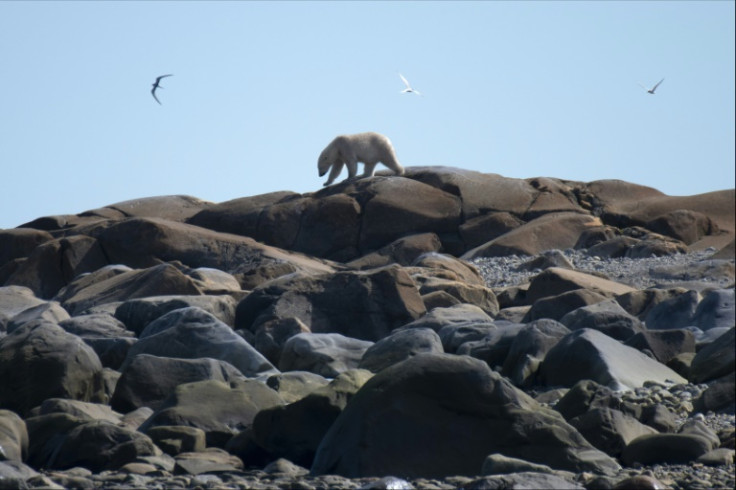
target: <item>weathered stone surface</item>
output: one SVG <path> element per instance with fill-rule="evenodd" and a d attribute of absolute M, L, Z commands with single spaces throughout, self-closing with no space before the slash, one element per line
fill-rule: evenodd
<path fill-rule="evenodd" d="M 81 466 L 97 472 L 107 469 L 116 469 L 135 460 L 138 456 L 151 455 L 156 455 L 158 450 L 149 437 L 139 432 L 103 421 L 91 421 L 78 426 L 67 433 L 59 446 L 58 450 L 52 457 L 48 467 L 58 469 L 64 469 Z"/>
<path fill-rule="evenodd" d="M 197 307 L 190 307 L 169 312 L 147 326 L 141 335 L 141 339 L 130 348 L 127 358 L 121 367 L 123 372 L 138 354 L 149 354 L 154 356 L 190 359 L 209 358 L 229 362 L 246 376 L 252 376 L 275 371 L 274 366 L 247 342 L 229 327 L 207 312 Z"/>
<path fill-rule="evenodd" d="M 284 346 L 293 336 L 304 333 L 307 334 L 311 333 L 310 329 L 298 318 L 290 317 L 279 318 L 268 321 L 259 325 L 255 333 L 253 344 L 256 349 L 275 365 L 278 365 L 282 355 Z"/>
<path fill-rule="evenodd" d="M 479 307 L 490 316 L 495 316 L 499 309 L 498 302 L 492 290 L 484 286 L 474 285 L 459 281 L 453 281 L 434 278 L 426 278 L 421 285 L 419 292 L 424 295 L 437 291 L 442 291 L 457 299 L 462 304 L 471 304 Z"/>
<path fill-rule="evenodd" d="M 575 212 L 549 213 L 522 225 L 493 240 L 468 251 L 461 258 L 468 260 L 473 258 L 516 254 L 534 256 L 546 250 L 572 248 L 578 240 L 582 232 L 589 228 L 601 226 L 601 220 L 589 215 Z"/>
<path fill-rule="evenodd" d="M 497 328 L 488 332 L 482 339 L 469 341 L 464 343 L 458 347 L 457 354 L 462 355 L 467 355 L 484 361 L 490 366 L 497 370 L 501 368 L 509 354 L 512 345 L 516 337 L 525 326 L 522 324 L 517 324 L 498 322 L 496 324 Z"/>
<path fill-rule="evenodd" d="M 6 329 L 9 333 L 29 322 L 41 320 L 57 324 L 70 318 L 68 313 L 58 302 L 50 301 L 37 306 L 31 307 L 14 316 L 8 323 Z"/>
<path fill-rule="evenodd" d="M 1 266 L 12 260 L 29 256 L 36 247 L 53 239 L 52 235 L 46 231 L 27 228 L 15 228 L 13 229 L 0 229 L 0 266 Z"/>
<path fill-rule="evenodd" d="M 362 270 L 386 266 L 395 263 L 404 266 L 410 265 L 419 257 L 428 252 L 438 252 L 442 246 L 440 239 L 435 233 L 422 233 L 400 238 L 376 251 L 365 255 L 349 262 L 346 265 L 351 268 Z"/>
<path fill-rule="evenodd" d="M 23 326 L 0 340 L 0 389 L 0 407 L 12 410 L 22 416 L 26 415 L 30 409 L 38 405 L 47 398 L 57 397 L 89 401 L 97 401 L 103 397 L 102 366 L 95 352 L 79 338 L 66 332 L 59 326 L 46 322 Z"/>
<path fill-rule="evenodd" d="M 320 388 L 328 384 L 330 380 L 311 372 L 305 371 L 290 371 L 269 376 L 266 382 L 267 386 L 276 391 L 286 404 L 294 403 Z"/>
<path fill-rule="evenodd" d="M 650 311 L 646 317 L 646 322 L 647 328 L 651 330 L 668 329 L 676 329 L 694 325 L 694 315 L 701 298 L 697 291 L 689 291 L 661 302 Z"/>
<path fill-rule="evenodd" d="M 126 413 L 141 407 L 147 406 L 155 410 L 160 408 L 175 388 L 181 384 L 197 381 L 210 380 L 216 380 L 226 383 L 238 379 L 244 379 L 243 374 L 236 368 L 228 362 L 209 358 L 183 359 L 156 356 L 145 354 L 139 354 L 127 365 L 117 383 L 115 391 L 110 403 L 115 410 Z"/>
<path fill-rule="evenodd" d="M 256 414 L 262 410 L 283 404 L 283 400 L 272 390 L 260 382 L 253 380 L 235 380 L 228 384 L 213 380 L 180 384 L 163 404 L 138 430 L 144 433 L 152 427 L 174 425 L 181 425 L 199 428 L 206 432 L 207 446 L 223 447 L 233 435 L 251 425 Z"/>
<path fill-rule="evenodd" d="M 467 250 L 473 249 L 497 238 L 517 228 L 525 223 L 525 222 L 516 216 L 507 212 L 493 212 L 481 215 L 466 221 L 459 228 L 459 232 Z"/>
<path fill-rule="evenodd" d="M 736 328 L 732 328 L 698 352 L 692 362 L 690 372 L 690 380 L 695 383 L 700 383 L 719 378 L 735 370 L 736 368 L 736 354 L 734 351 L 734 345 L 736 342 Z"/>
<path fill-rule="evenodd" d="M 206 435 L 204 431 L 196 427 L 178 426 L 155 426 L 147 429 L 146 434 L 161 449 L 168 455 L 175 456 L 183 452 L 200 452 L 205 450 L 206 446 Z"/>
<path fill-rule="evenodd" d="M 729 374 L 710 382 L 708 387 L 699 398 L 695 400 L 694 407 L 695 410 L 702 413 L 712 412 L 733 414 L 736 410 L 736 375 L 733 370 Z"/>
<path fill-rule="evenodd" d="M 635 418 L 620 411 L 604 407 L 602 408 L 595 408 L 568 421 L 575 428 L 585 437 L 585 439 L 598 449 L 614 457 L 619 457 L 626 446 L 637 437 L 650 434 L 657 434 L 656 430 L 641 423 Z"/>
<path fill-rule="evenodd" d="M 501 373 L 506 376 L 517 386 L 529 386 L 534 382 L 539 366 L 544 359 L 547 353 L 561 338 L 570 333 L 569 329 L 560 323 L 550 319 L 534 320 L 520 329 L 514 338 L 504 361 Z"/>
<path fill-rule="evenodd" d="M 65 309 L 74 316 L 94 306 L 113 302 L 145 297 L 171 294 L 200 295 L 201 293 L 192 279 L 170 264 L 162 264 L 146 269 L 132 270 L 118 274 L 85 287 L 86 278 L 81 278 L 78 284 L 72 283 L 72 289 L 62 290 L 57 298 Z"/>
<path fill-rule="evenodd" d="M 0 313 L 6 317 L 4 321 L 0 316 L 0 332 L 4 332 L 7 328 L 7 324 L 17 315 L 30 308 L 40 306 L 47 302 L 36 297 L 31 289 L 21 286 L 6 286 L 0 288 Z"/>
<path fill-rule="evenodd" d="M 126 329 L 126 325 L 119 320 L 108 314 L 99 313 L 93 314 L 80 315 L 58 322 L 59 326 L 69 333 L 82 337 L 116 338 L 121 337 L 135 337 L 135 332 Z"/>
<path fill-rule="evenodd" d="M 15 413 L 11 411 L 0 409 L 0 460 L 8 461 L 12 461 L 20 463 L 25 461 L 28 455 L 29 443 L 28 434 L 25 422 Z"/>
<path fill-rule="evenodd" d="M 550 296 L 544 297 L 535 301 L 524 316 L 523 321 L 528 322 L 535 320 L 544 318 L 558 321 L 567 314 L 582 307 L 602 302 L 608 299 L 604 295 L 591 290 L 583 289 L 577 289 Z"/>
<path fill-rule="evenodd" d="M 696 326 L 705 331 L 712 328 L 725 327 L 732 327 L 736 325 L 736 294 L 734 289 L 721 289 L 708 291 L 698 305 L 695 312 L 693 319 Z"/>
<path fill-rule="evenodd" d="M 385 338 L 380 340 L 366 350 L 361 359 L 358 367 L 376 373 L 385 368 L 421 353 L 444 353 L 442 342 L 439 335 L 429 328 L 414 328 L 397 331 Z"/>
<path fill-rule="evenodd" d="M 544 270 L 553 267 L 558 267 L 573 270 L 575 267 L 560 250 L 554 249 L 544 251 L 537 256 L 525 262 L 516 268 L 520 271 L 529 271 Z"/>
<path fill-rule="evenodd" d="M 394 329 L 412 321 L 427 312 L 413 281 L 401 267 L 394 265 L 367 271 L 353 271 L 309 276 L 303 275 L 292 275 L 271 281 L 256 289 L 239 303 L 236 312 L 235 328 L 245 328 L 256 332 L 259 325 L 274 319 L 291 317 L 298 318 L 315 333 L 339 333 L 348 337 L 364 340 L 374 341 L 386 336 Z"/>
<path fill-rule="evenodd" d="M 383 370 L 366 383 L 343 411 L 322 440 L 311 469 L 312 474 L 332 473 L 349 477 L 401 473 L 406 476 L 439 477 L 447 475 L 476 475 L 488 454 L 499 453 L 559 469 L 613 471 L 619 467 L 613 460 L 593 448 L 555 412 L 544 408 L 478 360 L 444 354 L 420 354 Z M 446 446 L 455 448 L 453 452 L 437 451 L 429 440 L 441 440 Z M 475 393 L 471 399 L 466 393 Z"/>
<path fill-rule="evenodd" d="M 422 274 L 437 278 L 463 282 L 470 285 L 485 286 L 485 281 L 475 265 L 447 254 L 432 252 L 428 252 L 419 256 L 412 262 L 411 266 L 422 268 Z"/>
<path fill-rule="evenodd" d="M 624 341 L 639 333 L 644 332 L 645 328 L 640 320 L 626 312 L 613 298 L 594 304 L 578 308 L 568 313 L 560 319 L 560 323 L 566 326 L 572 331 L 578 330 L 582 328 L 590 328 L 601 332 L 617 340 Z"/>
<path fill-rule="evenodd" d="M 548 353 L 540 369 L 541 379 L 549 386 L 571 386 L 581 379 L 590 379 L 616 390 L 628 390 L 642 386 L 645 381 L 656 381 L 662 383 L 668 380 L 680 383 L 687 381 L 670 369 L 635 349 L 623 345 L 614 339 L 598 331 L 585 328 L 571 333 L 558 342 Z"/>
<path fill-rule="evenodd" d="M 459 304 L 448 307 L 441 307 L 435 308 L 430 311 L 416 320 L 406 324 L 400 329 L 419 328 L 429 328 L 437 332 L 447 325 L 460 324 L 476 324 L 493 325 L 493 318 L 480 308 L 474 305 L 464 304 Z"/>
<path fill-rule="evenodd" d="M 624 294 L 635 290 L 632 287 L 585 273 L 555 267 L 545 270 L 539 274 L 531 281 L 527 296 L 529 302 L 533 302 L 545 297 L 557 295 L 565 292 L 580 289 L 586 289 L 608 297 Z"/>
<path fill-rule="evenodd" d="M 583 490 L 585 487 L 571 481 L 555 474 L 541 473 L 537 471 L 526 471 L 522 472 L 499 475 L 487 476 L 471 481 L 467 484 L 467 488 L 476 489 L 526 489 L 549 490 Z"/>
<path fill-rule="evenodd" d="M 205 473 L 229 472 L 243 470 L 243 462 L 237 457 L 232 455 L 221 449 L 209 447 L 200 452 L 189 452 L 181 453 L 176 456 L 176 462 L 173 473 L 175 474 L 198 475 Z"/>
<path fill-rule="evenodd" d="M 64 413 L 85 421 L 106 421 L 115 424 L 120 424 L 122 420 L 122 414 L 115 412 L 107 405 L 85 402 L 77 400 L 71 400 L 60 398 L 48 398 L 39 406 L 37 415 L 45 415 L 53 413 Z"/>
<path fill-rule="evenodd" d="M 213 205 L 212 203 L 188 195 L 168 195 L 134 199 L 116 203 L 104 207 L 83 212 L 78 216 L 96 216 L 116 219 L 128 217 L 154 217 L 174 221 L 183 221 Z"/>
<path fill-rule="evenodd" d="M 622 461 L 629 466 L 635 463 L 639 463 L 647 465 L 660 463 L 673 464 L 689 464 L 712 449 L 710 441 L 703 437 L 691 434 L 652 434 L 638 437 L 629 443 L 624 449 L 621 456 Z"/>
<path fill-rule="evenodd" d="M 83 424 L 86 420 L 71 415 L 67 413 L 59 412 L 29 417 L 25 420 L 29 438 L 29 450 L 27 463 L 35 468 L 47 467 L 58 450 L 59 446 L 63 441 L 67 433 L 74 428 Z"/>
<path fill-rule="evenodd" d="M 59 290 L 80 274 L 93 271 L 108 264 L 108 260 L 100 246 L 94 238 L 83 236 L 71 236 L 50 241 L 36 247 L 26 260 L 22 262 L 6 281 L 6 284 L 12 284 L 26 286 L 32 289 L 37 296 L 48 299 L 52 298 Z"/>
<path fill-rule="evenodd" d="M 668 364 L 670 360 L 682 353 L 695 353 L 695 338 L 691 331 L 684 329 L 678 329 L 674 330 L 648 330 L 637 333 L 626 341 L 625 345 L 632 347 L 642 352 L 647 351 L 651 352 L 658 361 L 664 364 Z"/>
<path fill-rule="evenodd" d="M 284 457 L 299 465 L 310 466 L 322 438 L 349 401 L 373 374 L 368 371 L 359 369 L 345 372 L 339 375 L 327 385 L 318 389 L 296 402 L 285 406 L 278 406 L 263 410 L 257 414 L 253 422 L 253 434 L 255 442 L 275 457 Z"/>
<path fill-rule="evenodd" d="M 679 209 L 667 213 L 647 222 L 644 226 L 649 229 L 655 232 L 672 237 L 683 242 L 688 245 L 696 242 L 706 235 L 710 235 L 718 233 L 718 227 L 709 217 L 702 213 L 686 209 Z"/>
<path fill-rule="evenodd" d="M 494 453 L 490 455 L 484 460 L 481 473 L 483 475 L 509 474 L 526 472 L 545 473 L 550 474 L 554 471 L 548 466 L 529 462 L 521 459 L 508 457 L 501 454 Z"/>
<path fill-rule="evenodd" d="M 346 337 L 340 334 L 324 334 L 302 333 L 292 337 L 285 343 L 278 366 L 281 371 L 302 370 L 312 372 L 328 378 L 332 378 L 345 371 L 357 368 L 366 350 L 374 344 L 370 342 Z"/>
<path fill-rule="evenodd" d="M 615 296 L 616 301 L 628 312 L 642 320 L 646 319 L 649 312 L 662 301 L 673 298 L 688 291 L 683 288 L 672 288 L 666 289 L 649 288 L 642 290 L 637 290 Z"/>

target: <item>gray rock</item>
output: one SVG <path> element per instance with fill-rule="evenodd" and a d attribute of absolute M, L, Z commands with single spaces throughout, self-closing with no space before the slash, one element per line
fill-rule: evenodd
<path fill-rule="evenodd" d="M 433 293 L 445 293 L 456 300 L 460 304 L 471 304 L 477 306 L 490 316 L 495 316 L 499 310 L 499 304 L 492 290 L 482 285 L 473 284 L 460 280 L 448 280 L 443 278 L 433 277 L 426 277 L 416 281 L 420 283 L 420 294 L 425 297 Z M 415 275 L 415 280 L 418 279 Z"/>
<path fill-rule="evenodd" d="M 700 456 L 696 460 L 696 462 L 702 464 L 709 466 L 718 466 L 733 465 L 735 461 L 734 461 L 736 452 L 734 449 L 724 448 L 717 448 L 719 449 L 714 449 Z"/>
<path fill-rule="evenodd" d="M 44 401 L 38 408 L 38 415 L 45 415 L 53 413 L 65 413 L 74 417 L 87 421 L 106 421 L 115 424 L 120 424 L 122 420 L 122 414 L 113 411 L 108 405 L 56 398 L 51 398 Z"/>
<path fill-rule="evenodd" d="M 194 306 L 198 307 L 210 313 L 224 323 L 230 326 L 234 325 L 236 301 L 230 296 L 196 296 L 189 295 L 185 296 L 159 296 L 131 299 L 123 302 L 115 311 L 115 317 L 124 323 L 128 329 L 132 330 L 136 335 L 140 335 L 148 324 L 173 310 Z"/>
<path fill-rule="evenodd" d="M 559 294 L 542 298 L 535 301 L 524 317 L 523 322 L 526 323 L 535 320 L 545 318 L 558 321 L 567 314 L 577 309 L 588 305 L 592 305 L 607 300 L 606 296 L 590 290 L 582 289 L 577 289 Z"/>
<path fill-rule="evenodd" d="M 638 437 L 629 443 L 623 451 L 621 458 L 622 462 L 628 466 L 638 463 L 645 465 L 658 464 L 689 464 L 712 449 L 710 441 L 698 435 L 688 434 L 653 434 Z"/>
<path fill-rule="evenodd" d="M 438 333 L 444 327 L 449 325 L 466 324 L 476 324 L 493 325 L 493 318 L 486 313 L 480 308 L 474 305 L 466 304 L 459 304 L 454 306 L 434 308 L 420 318 L 404 325 L 399 329 L 422 328 L 429 328 Z"/>
<path fill-rule="evenodd" d="M 561 490 L 581 490 L 587 488 L 569 480 L 553 474 L 542 473 L 531 471 L 525 472 L 491 476 L 486 476 L 472 481 L 464 488 L 473 489 L 508 490 L 516 489 Z"/>
<path fill-rule="evenodd" d="M 179 426 L 161 426 L 149 427 L 145 434 L 150 437 L 152 441 L 168 455 L 175 456 L 183 452 L 197 452 L 204 451 L 206 447 L 206 435 L 203 430 L 195 427 Z"/>
<path fill-rule="evenodd" d="M 575 267 L 560 250 L 552 249 L 543 252 L 536 257 L 524 263 L 517 268 L 517 270 L 525 271 L 544 270 L 553 267 L 558 267 L 573 270 Z"/>
<path fill-rule="evenodd" d="M 0 460 L 7 461 L 11 461 L 20 463 L 26 460 L 28 455 L 29 443 L 28 434 L 25 422 L 18 415 L 11 411 L 0 409 Z"/>
<path fill-rule="evenodd" d="M 676 329 L 694 325 L 697 306 L 701 298 L 697 291 L 689 291 L 674 297 L 663 301 L 657 304 L 646 316 L 646 327 L 651 330 L 668 329 Z"/>
<path fill-rule="evenodd" d="M 641 423 L 631 416 L 610 408 L 595 408 L 568 421 L 574 427 L 596 448 L 614 457 L 619 457 L 626 446 L 639 436 L 658 433 L 655 429 Z"/>
<path fill-rule="evenodd" d="M 218 448 L 207 448 L 203 451 L 181 453 L 176 456 L 176 462 L 173 474 L 201 475 L 205 473 L 230 472 L 243 470 L 243 463 L 239 458 L 224 451 Z M 222 486 L 222 480 L 209 478 L 210 482 L 214 483 L 215 488 Z M 209 480 L 205 478 L 200 480 L 203 482 Z M 217 475 L 205 475 L 209 477 Z"/>
<path fill-rule="evenodd" d="M 13 461 L 0 461 L 0 484 L 2 488 L 13 489 L 19 489 L 28 488 L 25 482 L 31 478 L 39 475 L 39 473 L 31 467 L 21 462 Z"/>
<path fill-rule="evenodd" d="M 723 327 L 729 328 L 733 327 L 736 321 L 736 302 L 735 298 L 736 294 L 734 289 L 722 289 L 718 290 L 712 290 L 706 293 L 702 300 L 698 305 L 695 312 L 694 319 L 694 324 L 704 331 L 714 328 Z"/>
<path fill-rule="evenodd" d="M 300 320 L 294 317 L 286 317 L 271 320 L 259 325 L 255 334 L 253 342 L 254 347 L 273 363 L 277 365 L 282 354 L 285 343 L 293 336 L 302 333 L 311 333 L 310 329 Z M 250 334 L 248 330 L 242 331 L 238 331 Z"/>
<path fill-rule="evenodd" d="M 573 332 L 558 342 L 548 353 L 540 369 L 541 379 L 549 386 L 571 386 L 581 379 L 590 379 L 616 390 L 629 390 L 643 385 L 645 381 L 686 383 L 685 379 L 672 370 L 652 359 L 635 349 L 626 346 L 598 331 L 586 328 Z"/>
<path fill-rule="evenodd" d="M 239 303 L 236 312 L 235 327 L 247 329 L 255 333 L 260 325 L 278 318 L 299 318 L 314 333 L 337 333 L 356 339 L 374 341 L 384 337 L 395 329 L 417 319 L 426 312 L 424 304 L 414 282 L 405 269 L 396 265 L 365 271 L 343 271 L 335 273 L 313 274 L 292 274 L 270 281 L 255 289 Z"/>
<path fill-rule="evenodd" d="M 672 330 L 647 330 L 638 333 L 626 340 L 625 345 L 632 347 L 642 352 L 646 350 L 652 353 L 659 362 L 666 364 L 671 360 L 680 354 L 687 353 L 695 353 L 695 338 L 692 332 L 686 329 L 676 329 Z"/>
<path fill-rule="evenodd" d="M 726 375 L 711 382 L 708 387 L 694 403 L 694 409 L 699 412 L 704 413 L 711 411 L 721 413 L 729 413 L 733 414 L 736 410 L 736 374 L 732 370 L 731 373 Z"/>
<path fill-rule="evenodd" d="M 30 308 L 40 306 L 47 302 L 36 297 L 31 289 L 23 286 L 5 286 L 0 288 L 0 310 L 6 319 L 4 322 L 0 322 L 0 331 L 5 331 L 6 327 L 6 323 L 10 321 L 15 316 Z"/>
<path fill-rule="evenodd" d="M 612 298 L 592 305 L 581 307 L 568 313 L 559 320 L 573 332 L 582 328 L 590 328 L 601 332 L 617 340 L 625 341 L 634 335 L 644 331 L 644 327 L 641 321 L 627 312 Z"/>
<path fill-rule="evenodd" d="M 297 464 L 308 467 L 312 464 L 315 453 L 323 437 L 350 400 L 372 375 L 368 370 L 351 370 L 341 374 L 326 386 L 318 389 L 301 399 L 291 404 L 262 410 L 256 416 L 253 422 L 253 437 L 256 443 L 274 457 L 283 457 Z"/>
<path fill-rule="evenodd" d="M 501 322 L 496 322 L 497 328 L 489 331 L 485 337 L 479 340 L 464 342 L 457 350 L 457 354 L 462 355 L 467 355 L 481 360 L 485 362 L 490 366 L 494 367 L 503 365 L 510 351 L 512 345 L 519 332 L 524 328 L 524 324 L 517 324 Z"/>
<path fill-rule="evenodd" d="M 78 426 L 67 433 L 56 452 L 49 463 L 49 468 L 60 469 L 66 469 L 80 466 L 98 472 L 108 469 L 117 469 L 141 456 L 148 455 L 156 455 L 158 450 L 149 437 L 139 432 L 103 421 L 91 421 Z"/>
<path fill-rule="evenodd" d="M 226 384 L 220 381 L 209 380 L 182 384 L 177 387 L 171 395 L 156 412 L 139 427 L 139 431 L 144 432 L 155 426 L 183 425 L 199 428 L 206 432 L 207 446 L 223 447 L 234 434 L 250 426 L 259 411 L 283 404 L 283 400 L 272 390 L 260 382 L 252 380 L 236 380 Z"/>
<path fill-rule="evenodd" d="M 300 370 L 308 371 L 331 378 L 347 370 L 357 368 L 366 350 L 374 344 L 370 342 L 346 337 L 338 333 L 326 334 L 303 333 L 291 337 L 284 346 L 278 369 L 283 371 Z"/>
<path fill-rule="evenodd" d="M 442 327 L 438 332 L 444 351 L 450 353 L 456 353 L 460 346 L 468 342 L 479 341 L 485 339 L 491 335 L 499 327 L 494 323 L 476 323 L 468 322 L 466 323 L 458 323 Z"/>
<path fill-rule="evenodd" d="M 104 396 L 102 379 L 103 369 L 99 359 L 95 352 L 78 337 L 68 333 L 55 324 L 42 321 L 36 324 L 27 324 L 0 340 L 0 377 L 3 381 L 0 385 L 0 407 L 10 409 L 23 416 L 47 398 L 57 397 L 89 401 L 101 401 Z"/>
<path fill-rule="evenodd" d="M 385 338 L 380 340 L 366 350 L 359 364 L 358 368 L 370 370 L 375 373 L 385 368 L 402 361 L 417 354 L 425 352 L 430 353 L 444 353 L 440 336 L 431 329 L 427 328 L 413 328 L 397 331 Z"/>
<path fill-rule="evenodd" d="M 26 426 L 28 431 L 29 441 L 29 447 L 27 463 L 33 467 L 42 468 L 48 468 L 52 459 L 57 453 L 61 444 L 65 439 L 67 434 L 73 429 L 87 422 L 87 421 L 81 418 L 73 416 L 67 413 L 58 412 L 43 415 L 33 416 L 26 419 Z"/>
<path fill-rule="evenodd" d="M 123 372 L 138 354 L 148 354 L 156 356 L 194 359 L 207 357 L 228 362 L 237 368 L 246 376 L 253 376 L 277 371 L 271 363 L 229 327 L 202 309 L 195 307 L 189 307 L 167 313 L 147 327 L 146 336 L 130 347 L 126 360 L 120 368 Z"/>
<path fill-rule="evenodd" d="M 146 406 L 155 410 L 160 408 L 168 397 L 179 385 L 196 381 L 213 380 L 220 381 L 225 383 L 244 378 L 243 374 L 228 362 L 210 358 L 184 359 L 154 356 L 146 354 L 139 354 L 126 367 L 117 383 L 115 391 L 110 402 L 111 406 L 116 410 L 125 413 Z"/>
<path fill-rule="evenodd" d="M 443 354 L 420 354 L 377 373 L 352 399 L 322 440 L 311 469 L 312 474 L 319 475 L 328 473 L 354 477 L 383 473 L 400 473 L 406 477 L 436 478 L 451 475 L 475 475 L 488 454 L 499 453 L 555 468 L 575 471 L 592 470 L 604 472 L 617 471 L 618 467 L 614 460 L 593 448 L 555 412 L 544 408 L 489 368 L 485 363 L 466 357 Z M 454 451 L 439 451 L 428 440 L 440 440 Z"/>
<path fill-rule="evenodd" d="M 481 472 L 482 475 L 489 475 L 506 474 L 526 472 L 547 473 L 553 473 L 553 469 L 548 466 L 534 463 L 520 459 L 507 457 L 502 454 L 495 453 L 490 455 L 484 460 Z"/>
<path fill-rule="evenodd" d="M 736 328 L 731 328 L 726 332 L 708 345 L 699 350 L 692 362 L 690 372 L 690 380 L 695 383 L 700 383 L 722 377 L 736 369 L 736 354 L 734 351 L 734 344 L 736 341 Z"/>
<path fill-rule="evenodd" d="M 290 404 L 301 399 L 320 388 L 327 385 L 330 381 L 322 376 L 308 371 L 290 371 L 269 376 L 266 382 L 267 386 L 276 391 L 286 404 Z"/>
<path fill-rule="evenodd" d="M 50 301 L 39 305 L 31 307 L 14 316 L 11 321 L 7 324 L 6 331 L 9 333 L 29 322 L 40 320 L 46 321 L 57 324 L 70 318 L 68 313 L 57 301 Z"/>
<path fill-rule="evenodd" d="M 528 386 L 532 384 L 540 364 L 548 352 L 561 338 L 570 333 L 569 329 L 560 323 L 550 319 L 540 319 L 532 322 L 521 328 L 513 339 L 503 366 L 501 373 L 506 376 L 517 386 Z"/>
<path fill-rule="evenodd" d="M 82 337 L 110 338 L 125 337 L 133 337 L 137 335 L 131 330 L 127 330 L 125 324 L 111 315 L 107 314 L 98 313 L 92 314 L 79 315 L 63 321 L 58 322 L 63 329 L 72 334 Z"/>

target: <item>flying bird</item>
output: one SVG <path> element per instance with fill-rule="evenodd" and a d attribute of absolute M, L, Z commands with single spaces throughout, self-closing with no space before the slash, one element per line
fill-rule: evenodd
<path fill-rule="evenodd" d="M 418 91 L 414 89 L 413 89 L 407 80 L 403 75 L 399 73 L 399 76 L 405 85 L 407 87 L 403 90 L 399 92 L 402 93 L 413 93 L 417 95 L 423 95 Z"/>
<path fill-rule="evenodd" d="M 640 83 L 639 84 L 642 88 L 646 90 L 649 94 L 655 94 L 655 91 L 660 84 L 664 81 L 664 78 L 661 80 L 651 88 L 647 88 L 647 87 Z"/>
<path fill-rule="evenodd" d="M 160 82 L 162 78 L 168 77 L 172 76 L 172 74 L 168 74 L 166 75 L 158 76 L 155 81 L 152 85 L 151 93 L 154 99 L 160 104 L 161 104 L 159 100 L 156 96 L 156 91 L 158 88 L 162 88 L 164 87 L 160 87 Z"/>

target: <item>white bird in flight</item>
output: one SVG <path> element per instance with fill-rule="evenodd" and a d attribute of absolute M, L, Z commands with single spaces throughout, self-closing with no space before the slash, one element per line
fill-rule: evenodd
<path fill-rule="evenodd" d="M 660 84 L 664 81 L 664 78 L 657 83 L 651 88 L 647 88 L 647 87 L 640 83 L 639 84 L 642 88 L 646 90 L 649 94 L 655 94 L 655 91 Z"/>
<path fill-rule="evenodd" d="M 403 75 L 399 73 L 399 76 L 405 85 L 407 87 L 403 90 L 399 92 L 402 93 L 413 93 L 417 95 L 423 95 L 418 91 L 414 89 L 413 89 L 407 80 Z"/>

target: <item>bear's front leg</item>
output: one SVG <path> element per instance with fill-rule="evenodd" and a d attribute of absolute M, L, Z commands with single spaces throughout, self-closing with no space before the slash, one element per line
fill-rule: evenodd
<path fill-rule="evenodd" d="M 334 182 L 341 172 L 343 165 L 342 161 L 333 163 L 327 182 L 324 183 L 323 186 L 329 186 Z"/>

